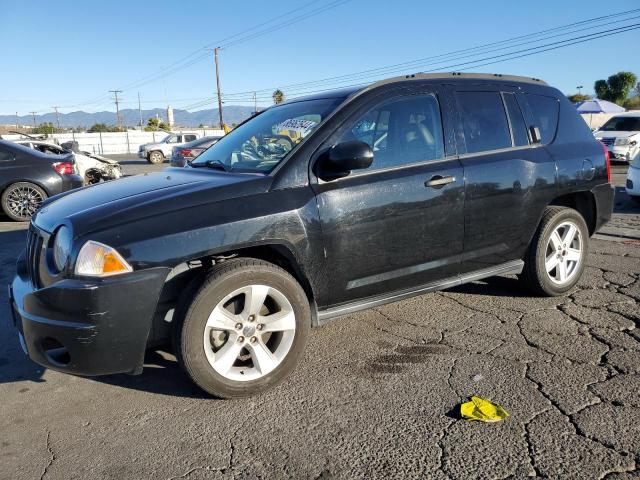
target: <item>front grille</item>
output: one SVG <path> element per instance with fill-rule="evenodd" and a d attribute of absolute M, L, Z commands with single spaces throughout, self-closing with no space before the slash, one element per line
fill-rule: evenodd
<path fill-rule="evenodd" d="M 33 226 L 30 226 L 27 236 L 26 258 L 27 262 L 27 271 L 30 279 L 34 287 L 39 288 L 40 286 L 40 263 L 44 239 L 37 229 Z"/>
<path fill-rule="evenodd" d="M 603 138 L 602 137 L 601 142 L 607 146 L 613 146 L 615 141 L 615 138 Z"/>

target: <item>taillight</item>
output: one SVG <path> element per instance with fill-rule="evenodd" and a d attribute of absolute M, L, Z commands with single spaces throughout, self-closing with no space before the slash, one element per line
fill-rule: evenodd
<path fill-rule="evenodd" d="M 606 146 L 603 142 L 600 142 L 602 147 L 603 147 L 605 157 L 605 161 L 607 174 L 607 179 L 608 183 L 611 183 L 612 179 L 611 178 L 611 169 L 610 158 L 610 154 L 607 147 Z"/>
<path fill-rule="evenodd" d="M 57 173 L 61 175 L 70 175 L 75 173 L 74 164 L 75 163 L 69 162 L 57 162 L 52 164 L 52 166 Z"/>
<path fill-rule="evenodd" d="M 186 157 L 187 156 L 191 156 L 191 150 L 189 149 L 182 149 L 180 153 L 181 153 L 181 155 Z"/>

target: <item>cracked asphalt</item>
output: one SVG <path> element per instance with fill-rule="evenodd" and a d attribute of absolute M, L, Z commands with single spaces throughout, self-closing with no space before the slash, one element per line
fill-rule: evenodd
<path fill-rule="evenodd" d="M 346 478 L 585 478 L 640 479 L 640 211 L 619 188 L 614 220 L 591 240 L 588 266 L 578 288 L 565 298 L 532 298 L 519 289 L 513 276 L 498 277 L 351 315 L 312 332 L 303 362 L 289 379 L 272 391 L 251 399 L 224 401 L 207 398 L 184 377 L 170 352 L 149 351 L 144 374 L 137 376 L 117 375 L 92 379 L 65 375 L 38 367 L 23 355 L 6 321 L 0 323 L 0 479 L 87 479 L 156 478 L 160 479 L 279 478 L 341 479 Z M 459 420 L 457 407 L 473 393 L 503 404 L 511 415 L 502 422 L 489 424 Z M 24 226 L 0 221 L 0 283 L 6 284 L 13 275 L 14 261 L 24 244 Z M 0 314 L 5 321 L 9 315 L 5 288 L 0 289 Z M 624 185 L 623 167 L 616 167 L 615 184 Z"/>

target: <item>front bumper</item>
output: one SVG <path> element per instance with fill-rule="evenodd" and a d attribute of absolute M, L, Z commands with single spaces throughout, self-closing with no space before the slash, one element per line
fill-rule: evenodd
<path fill-rule="evenodd" d="M 146 152 L 145 150 L 141 150 L 139 151 L 138 152 L 138 157 L 144 159 L 146 159 Z"/>
<path fill-rule="evenodd" d="M 634 196 L 640 196 L 640 169 L 634 166 L 630 166 L 628 170 L 627 178 L 626 183 L 626 190 L 627 194 Z"/>
<path fill-rule="evenodd" d="M 24 254 L 18 261 L 18 273 L 9 287 L 9 295 L 14 325 L 19 331 L 21 342 L 32 360 L 43 366 L 63 372 L 84 375 L 98 375 L 118 373 L 133 373 L 141 371 L 148 337 L 160 294 L 169 268 L 153 268 L 106 279 L 66 279 L 36 290 L 26 274 Z"/>

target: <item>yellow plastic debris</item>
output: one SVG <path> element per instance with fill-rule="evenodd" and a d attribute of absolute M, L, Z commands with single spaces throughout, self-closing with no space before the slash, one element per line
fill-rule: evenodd
<path fill-rule="evenodd" d="M 506 418 L 509 414 L 504 408 L 486 399 L 476 396 L 471 396 L 471 401 L 467 402 L 461 404 L 460 411 L 462 417 L 472 420 L 477 420 L 485 422 L 497 422 Z"/>

